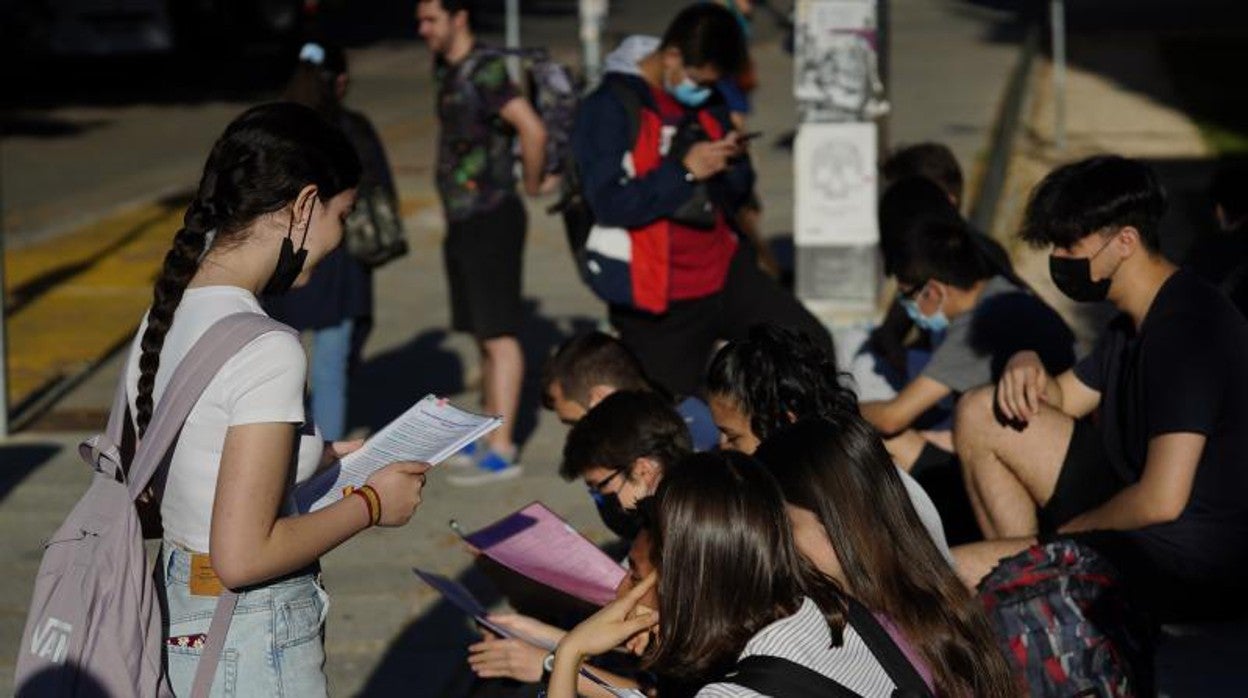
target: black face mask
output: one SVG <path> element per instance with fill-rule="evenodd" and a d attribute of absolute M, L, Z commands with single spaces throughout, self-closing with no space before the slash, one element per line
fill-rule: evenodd
<path fill-rule="evenodd" d="M 628 511 L 623 508 L 617 495 L 613 493 L 598 495 L 594 497 L 600 517 L 606 527 L 616 535 L 626 540 L 632 540 L 641 529 L 642 523 L 641 514 L 637 511 Z"/>
<path fill-rule="evenodd" d="M 292 239 L 293 235 L 294 217 L 293 211 L 287 237 L 283 241 L 275 269 L 273 274 L 261 293 L 267 296 L 279 296 L 288 292 L 301 273 L 307 257 L 306 240 L 311 221 L 309 216 L 309 222 L 304 231 L 300 249 L 296 252 L 293 247 Z M 315 198 L 312 205 L 314 211 L 315 205 Z"/>
<path fill-rule="evenodd" d="M 1095 282 L 1091 277 L 1091 261 L 1104 251 L 1111 240 L 1090 257 L 1082 258 L 1058 257 L 1050 255 L 1049 260 L 1050 273 L 1055 285 L 1063 294 L 1077 302 L 1099 302 L 1105 300 L 1111 285 L 1111 276 Z"/>

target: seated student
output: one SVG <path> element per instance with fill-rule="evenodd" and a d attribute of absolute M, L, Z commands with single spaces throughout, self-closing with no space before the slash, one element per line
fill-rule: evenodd
<path fill-rule="evenodd" d="M 573 337 L 560 346 L 544 365 L 542 375 L 543 405 L 554 412 L 564 424 L 574 424 L 603 399 L 618 390 L 652 391 L 661 392 L 660 388 L 650 382 L 637 358 L 616 338 L 602 332 L 595 331 Z M 695 451 L 702 451 L 714 448 L 719 438 L 707 405 L 697 397 L 688 396 L 676 404 L 676 409 L 688 426 Z"/>
<path fill-rule="evenodd" d="M 529 684 L 548 683 L 553 653 L 517 638 L 504 639 L 484 630 L 484 640 L 468 647 L 469 654 L 468 661 L 473 672 L 481 679 L 503 678 Z M 628 554 L 629 573 L 621 582 L 617 590 L 617 598 L 623 598 L 655 570 L 652 561 L 652 540 L 648 529 L 643 527 L 634 539 Z M 566 635 L 566 631 L 521 614 L 491 614 L 488 618 L 492 623 L 523 636 L 556 646 Z M 577 680 L 578 696 L 613 698 L 614 694 L 581 675 Z M 599 668 L 592 669 L 598 677 L 617 688 L 634 688 L 640 686 L 638 682 Z M 641 608 L 658 609 L 657 595 L 651 590 L 640 599 Z"/>
<path fill-rule="evenodd" d="M 625 538 L 631 538 L 637 531 L 635 510 L 639 501 L 653 495 L 667 469 L 692 452 L 689 431 L 681 418 L 665 399 L 653 392 L 618 391 L 605 398 L 573 426 L 566 439 L 559 473 L 567 482 L 581 477 L 594 498 L 604 522 L 612 531 Z"/>
<path fill-rule="evenodd" d="M 960 165 L 949 147 L 942 143 L 924 142 L 902 147 L 894 150 L 881 166 L 882 179 L 886 187 L 909 178 L 921 178 L 938 185 L 956 211 L 961 211 L 964 203 L 964 178 Z M 972 231 L 972 240 L 990 262 L 997 273 L 1018 282 L 1008 253 L 998 241 L 980 231 Z"/>
<path fill-rule="evenodd" d="M 906 383 L 916 362 L 920 365 L 938 338 L 916 328 L 900 304 L 893 300 L 879 325 L 872 329 L 850 359 L 845 362 L 859 397 L 864 400 L 890 398 Z M 883 192 L 878 207 L 880 230 L 880 249 L 884 275 L 892 278 L 899 263 L 901 242 L 909 228 L 930 221 L 960 222 L 961 217 L 948 196 L 935 182 L 923 177 L 912 176 L 892 183 Z M 848 338 L 844 346 L 852 346 L 858 343 Z"/>
<path fill-rule="evenodd" d="M 798 550 L 820 570 L 875 613 L 935 694 L 947 696 L 1017 696 L 1019 691 L 982 608 L 931 541 L 909 500 L 908 494 L 877 432 L 859 416 L 847 411 L 831 419 L 805 419 L 770 436 L 756 454 L 781 485 Z"/>
<path fill-rule="evenodd" d="M 1052 378 L 1034 352 L 1022 352 L 1011 359 L 998 384 L 968 393 L 959 404 L 955 442 L 983 531 L 990 541 L 958 549 L 957 559 L 962 577 L 974 584 L 1001 559 L 1033 543 L 1037 534 L 1072 534 L 1117 564 L 1129 587 L 1161 621 L 1198 617 L 1208 610 L 1225 617 L 1243 605 L 1242 585 L 1248 581 L 1248 470 L 1242 465 L 1248 442 L 1248 323 L 1216 288 L 1171 264 L 1160 252 L 1159 228 L 1166 197 L 1154 171 L 1142 162 L 1102 155 L 1057 168 L 1038 185 L 1027 207 L 1022 237 L 1033 244 L 1051 246 L 1050 270 L 1057 288 L 1077 302 L 1109 301 L 1123 313 L 1111 323 L 1091 354 L 1070 369 Z M 1099 409 L 1096 425 L 1082 418 Z"/>
<path fill-rule="evenodd" d="M 659 678 L 701 687 L 696 696 L 784 695 L 770 691 L 751 690 L 747 666 L 766 664 L 810 682 L 834 681 L 859 696 L 890 696 L 898 687 L 931 696 L 921 678 L 869 611 L 845 595 L 834 580 L 814 569 L 797 551 L 779 487 L 763 467 L 745 455 L 725 452 L 693 455 L 676 467 L 662 483 L 655 498 L 658 614 L 635 610 L 635 602 L 657 582 L 654 576 L 571 631 L 558 645 L 548 695 L 552 698 L 572 697 L 576 672 L 586 657 L 607 651 L 654 627 L 658 634 L 646 661 Z"/>
<path fill-rule="evenodd" d="M 899 148 L 892 153 L 880 168 L 884 191 L 879 203 L 880 243 L 885 275 L 894 276 L 899 254 L 896 250 L 907 228 L 924 220 L 961 220 L 964 180 L 962 171 L 952 151 L 942 143 L 925 142 Z M 901 306 L 895 302 L 890 305 L 882 322 L 869 335 L 866 353 L 859 352 L 850 368 L 863 399 L 891 398 L 925 363 L 931 345 L 941 338 L 916 328 Z M 1007 252 L 999 242 L 980 231 L 971 229 L 971 239 L 996 273 L 1022 287 L 1027 286 L 1015 272 Z M 952 405 L 932 412 L 928 420 L 944 429 L 951 413 Z M 879 384 L 877 374 L 892 383 L 893 390 Z"/>
<path fill-rule="evenodd" d="M 708 370 L 706 388 L 712 413 L 721 432 L 723 449 L 753 454 L 764 440 L 780 429 L 800 419 L 817 417 L 832 418 L 847 413 L 856 414 L 857 408 L 853 394 L 838 384 L 835 368 L 827 354 L 801 334 L 771 325 L 758 325 L 750 329 L 747 339 L 728 343 L 716 354 Z M 914 506 L 937 547 L 948 559 L 949 551 L 939 512 L 923 488 L 909 474 L 898 471 Z"/>
<path fill-rule="evenodd" d="M 1009 357 L 1022 350 L 1035 350 L 1050 371 L 1060 372 L 1074 364 L 1074 336 L 1059 315 L 1036 296 L 997 274 L 972 242 L 969 228 L 962 222 L 929 222 L 911 227 L 900 242 L 897 268 L 898 302 L 920 329 L 944 335 L 919 375 L 910 379 L 893 399 L 862 402 L 861 414 L 886 436 L 890 453 L 900 466 L 910 471 L 918 463 L 937 465 L 950 460 L 912 428 L 919 417 L 951 395 L 956 396 L 997 379 Z"/>

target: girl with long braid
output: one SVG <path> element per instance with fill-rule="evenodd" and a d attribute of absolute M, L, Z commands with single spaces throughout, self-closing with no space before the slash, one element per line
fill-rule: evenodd
<path fill-rule="evenodd" d="M 426 464 L 393 463 L 372 476 L 360 497 L 351 496 L 314 513 L 295 517 L 291 490 L 319 468 L 359 446 L 358 442 L 325 444 L 304 416 L 306 357 L 297 338 L 272 332 L 252 342 L 225 364 L 196 403 L 174 448 L 159 503 L 163 532 L 161 567 L 168 614 L 168 672 L 176 694 L 188 694 L 218 594 L 223 587 L 241 592 L 213 686 L 213 695 L 325 695 L 323 628 L 328 599 L 319 583 L 318 557 L 371 525 L 400 526 L 407 522 L 420 502 Z M 361 163 L 344 135 L 309 108 L 288 103 L 256 106 L 234 120 L 213 147 L 198 188 L 156 281 L 152 305 L 140 328 L 126 370 L 132 427 L 140 440 L 174 370 L 199 337 L 218 320 L 239 312 L 263 313 L 256 296 L 281 293 L 300 282 L 342 239 L 342 221 L 353 206 Z"/>

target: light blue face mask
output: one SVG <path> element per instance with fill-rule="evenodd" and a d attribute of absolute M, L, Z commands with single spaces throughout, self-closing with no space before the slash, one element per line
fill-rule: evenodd
<path fill-rule="evenodd" d="M 924 315 L 918 305 L 918 301 L 912 298 L 900 297 L 899 302 L 910 318 L 919 328 L 932 333 L 942 333 L 949 327 L 948 317 L 943 313 L 943 309 L 938 309 L 933 315 Z"/>
<path fill-rule="evenodd" d="M 701 86 L 687 76 L 682 81 L 674 86 L 667 86 L 667 91 L 675 100 L 688 107 L 697 108 L 706 102 L 712 94 L 712 88 Z"/>

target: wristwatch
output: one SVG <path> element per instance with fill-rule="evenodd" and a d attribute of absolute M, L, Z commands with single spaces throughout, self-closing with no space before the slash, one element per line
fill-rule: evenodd
<path fill-rule="evenodd" d="M 540 683 L 545 684 L 549 683 L 554 666 L 555 656 L 554 652 L 549 652 L 544 658 L 542 662 L 543 670 Z"/>

